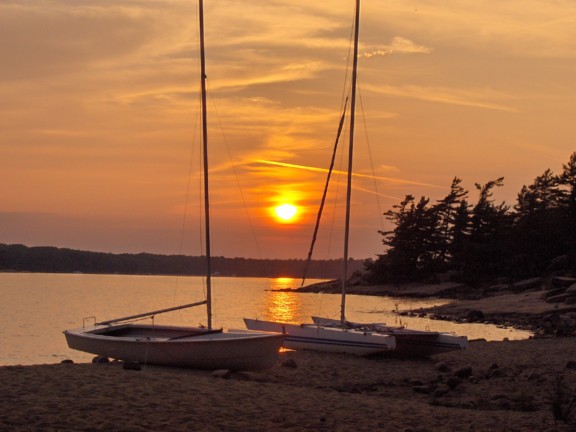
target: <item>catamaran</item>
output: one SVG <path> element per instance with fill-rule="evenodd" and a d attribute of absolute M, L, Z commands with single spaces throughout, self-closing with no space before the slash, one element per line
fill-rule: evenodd
<path fill-rule="evenodd" d="M 371 355 L 392 351 L 396 346 L 396 338 L 392 335 L 382 333 L 368 329 L 361 329 L 343 326 L 327 326 L 315 323 L 307 324 L 293 324 L 244 318 L 244 322 L 248 329 L 266 331 L 275 331 L 286 335 L 284 346 L 291 349 L 307 349 L 334 352 L 341 352 L 359 355 Z M 354 133 L 358 52 L 360 5 L 360 0 L 356 0 L 356 6 L 354 30 L 354 45 L 350 105 L 349 140 L 345 226 L 341 308 L 341 322 L 345 324 L 345 309 L 349 237 L 352 182 L 352 167 L 354 147 Z"/>
<path fill-rule="evenodd" d="M 468 340 L 466 336 L 461 336 L 446 332 L 439 332 L 427 330 L 419 330 L 407 328 L 403 326 L 390 326 L 383 323 L 362 323 L 347 321 L 343 324 L 340 320 L 313 316 L 312 319 L 315 324 L 327 327 L 333 327 L 346 328 L 374 332 L 381 334 L 394 336 L 396 340 L 396 347 L 393 353 L 400 356 L 415 357 L 427 357 L 436 354 L 465 349 L 468 344 Z"/>

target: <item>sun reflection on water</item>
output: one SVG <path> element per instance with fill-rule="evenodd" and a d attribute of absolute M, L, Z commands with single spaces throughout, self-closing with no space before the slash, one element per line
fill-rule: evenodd
<path fill-rule="evenodd" d="M 287 289 L 294 288 L 297 282 L 295 278 L 287 278 L 283 277 L 270 280 L 271 286 L 267 293 L 263 316 L 264 320 L 270 320 L 290 323 L 294 323 L 300 321 L 302 313 L 302 300 L 301 295 L 293 292 L 281 291 L 274 291 L 281 289 Z"/>

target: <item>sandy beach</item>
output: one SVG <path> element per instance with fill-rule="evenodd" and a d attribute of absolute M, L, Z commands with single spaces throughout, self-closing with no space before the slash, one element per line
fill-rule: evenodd
<path fill-rule="evenodd" d="M 472 341 L 467 350 L 438 355 L 428 359 L 361 358 L 350 355 L 300 351 L 280 354 L 278 365 L 267 371 L 246 373 L 232 373 L 228 378 L 214 377 L 212 372 L 144 366 L 141 371 L 124 369 L 122 363 L 96 364 L 61 364 L 30 366 L 8 366 L 0 368 L 0 430 L 17 431 L 333 431 L 551 431 L 576 430 L 576 407 L 576 341 L 572 338 L 549 338 L 531 340 L 494 342 Z"/>

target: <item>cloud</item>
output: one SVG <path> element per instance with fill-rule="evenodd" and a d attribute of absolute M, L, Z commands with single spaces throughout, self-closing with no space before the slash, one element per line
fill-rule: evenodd
<path fill-rule="evenodd" d="M 389 177 L 380 176 L 356 172 L 352 174 L 354 177 L 371 179 L 383 181 L 391 183 L 402 184 L 415 185 L 427 187 L 432 187 L 436 188 L 441 186 L 420 182 Z M 328 173 L 328 169 L 311 166 L 307 166 L 275 161 L 265 160 L 256 160 L 255 163 L 259 164 L 270 165 L 300 170 L 320 172 Z M 346 172 L 335 170 L 334 173 L 340 175 L 346 175 Z"/>
<path fill-rule="evenodd" d="M 462 89 L 447 87 L 429 87 L 413 85 L 390 86 L 384 85 L 364 85 L 363 88 L 371 92 L 390 95 L 454 105 L 458 105 L 499 111 L 512 112 L 516 112 L 519 110 L 505 102 L 514 99 L 512 97 L 487 87 L 483 88 L 476 88 Z"/>
<path fill-rule="evenodd" d="M 362 53 L 361 56 L 365 58 L 369 58 L 377 56 L 385 56 L 393 54 L 413 54 L 420 53 L 427 54 L 432 52 L 432 48 L 416 44 L 412 41 L 398 36 L 393 38 L 391 42 L 387 46 L 375 49 L 374 50 Z"/>

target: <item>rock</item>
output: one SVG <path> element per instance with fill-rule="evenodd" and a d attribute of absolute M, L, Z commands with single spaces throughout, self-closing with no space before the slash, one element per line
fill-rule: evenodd
<path fill-rule="evenodd" d="M 507 284 L 495 284 L 497 285 L 492 285 L 484 289 L 485 292 L 488 293 L 493 293 L 498 292 L 505 291 L 509 289 L 509 285 Z"/>
<path fill-rule="evenodd" d="M 223 370 L 216 370 L 212 372 L 212 377 L 225 379 L 229 379 L 231 375 L 231 371 L 226 369 L 221 369 Z"/>
<path fill-rule="evenodd" d="M 483 312 L 479 310 L 469 310 L 466 315 L 466 320 L 469 322 L 480 322 L 484 321 L 485 317 Z"/>
<path fill-rule="evenodd" d="M 471 366 L 467 366 L 459 369 L 454 372 L 454 376 L 458 377 L 459 378 L 467 378 L 471 376 L 472 374 L 472 368 Z"/>
<path fill-rule="evenodd" d="M 561 287 L 566 288 L 576 283 L 576 278 L 568 277 L 563 277 L 557 276 L 552 278 L 552 286 L 555 287 Z"/>
<path fill-rule="evenodd" d="M 561 255 L 551 260 L 548 266 L 548 270 L 550 271 L 552 270 L 556 270 L 565 268 L 568 263 L 569 265 L 569 259 L 568 255 Z"/>
<path fill-rule="evenodd" d="M 294 369 L 299 367 L 294 359 L 285 359 L 281 364 L 281 366 L 285 367 L 294 368 Z"/>
<path fill-rule="evenodd" d="M 567 362 L 566 367 L 568 369 L 576 369 L 576 361 L 572 360 L 571 360 Z"/>
<path fill-rule="evenodd" d="M 544 292 L 542 296 L 543 299 L 548 299 L 548 298 L 563 294 L 567 291 L 566 290 L 565 288 L 555 288 Z"/>
<path fill-rule="evenodd" d="M 562 293 L 564 294 L 559 294 L 554 296 L 548 297 L 546 300 L 547 303 L 563 303 L 570 295 L 566 293 Z"/>
<path fill-rule="evenodd" d="M 434 390 L 432 394 L 435 398 L 444 396 L 449 393 L 450 389 L 449 387 L 445 386 L 441 386 Z"/>
<path fill-rule="evenodd" d="M 66 360 L 62 360 L 61 363 L 62 364 L 73 364 L 74 362 L 73 360 L 69 359 L 64 359 Z"/>
<path fill-rule="evenodd" d="M 434 365 L 435 369 L 441 372 L 448 372 L 450 369 L 447 363 L 443 361 L 440 361 Z"/>
<path fill-rule="evenodd" d="M 493 369 L 488 372 L 487 376 L 488 378 L 505 377 L 507 376 L 507 374 L 505 370 L 499 368 L 497 369 Z"/>
<path fill-rule="evenodd" d="M 92 363 L 97 364 L 106 364 L 110 362 L 109 358 L 101 356 L 97 356 L 92 359 Z"/>
<path fill-rule="evenodd" d="M 126 370 L 130 370 L 139 371 L 142 369 L 140 363 L 135 361 L 127 361 L 123 363 L 123 369 Z"/>
<path fill-rule="evenodd" d="M 542 278 L 537 277 L 539 278 L 533 278 L 520 281 L 512 284 L 511 287 L 514 292 L 520 292 L 525 291 L 531 289 L 540 288 L 540 287 L 542 283 Z"/>
<path fill-rule="evenodd" d="M 462 383 L 461 379 L 455 376 L 452 376 L 448 378 L 446 382 L 447 386 L 451 389 L 454 389 Z"/>

